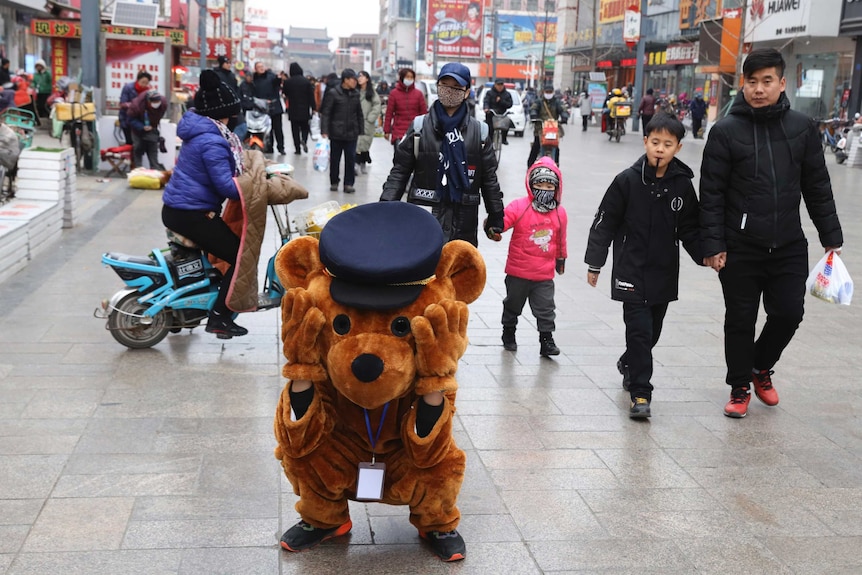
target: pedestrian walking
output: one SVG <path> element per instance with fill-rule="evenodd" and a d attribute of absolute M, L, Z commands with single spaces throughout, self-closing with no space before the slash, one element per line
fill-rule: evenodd
<path fill-rule="evenodd" d="M 587 131 L 589 122 L 592 117 L 592 102 L 586 93 L 581 93 L 579 103 L 579 108 L 582 120 L 582 131 Z"/>
<path fill-rule="evenodd" d="M 272 153 L 276 147 L 279 155 L 285 155 L 283 124 L 282 120 L 283 110 L 281 100 L 281 79 L 271 70 L 266 68 L 263 62 L 256 62 L 253 76 L 254 96 L 268 101 L 268 114 L 271 119 L 271 127 L 275 142 L 269 144 L 266 153 Z"/>
<path fill-rule="evenodd" d="M 432 212 L 441 224 L 446 241 L 461 239 L 478 246 L 479 204 L 483 201 L 488 215 L 484 227 L 487 236 L 495 241 L 500 241 L 500 233 L 503 228 L 503 197 L 497 177 L 497 163 L 486 125 L 468 114 L 466 99 L 470 90 L 471 76 L 468 67 L 458 63 L 447 63 L 442 67 L 438 76 L 438 99 L 427 114 L 410 123 L 406 134 L 397 145 L 393 166 L 383 188 L 380 201 L 399 201 L 407 191 L 409 202 L 432 206 Z"/>
<path fill-rule="evenodd" d="M 321 137 L 330 139 L 330 191 L 337 191 L 340 180 L 340 166 L 342 155 L 344 156 L 345 168 L 343 192 L 354 193 L 356 153 L 358 139 L 364 132 L 365 123 L 363 118 L 359 92 L 357 88 L 357 74 L 352 68 L 346 68 L 342 71 L 340 84 L 328 89 L 323 99 L 321 113 Z"/>
<path fill-rule="evenodd" d="M 692 131 L 694 139 L 703 139 L 702 127 L 703 121 L 707 110 L 707 105 L 704 100 L 702 92 L 696 92 L 694 100 L 691 101 L 689 105 L 689 109 L 692 121 Z"/>
<path fill-rule="evenodd" d="M 729 417 L 741 418 L 747 415 L 752 385 L 758 398 L 769 407 L 780 401 L 772 381 L 773 368 L 802 321 L 808 265 L 808 244 L 801 225 L 800 202 L 804 200 L 825 251 L 840 251 L 843 239 L 818 128 L 805 114 L 792 110 L 786 94 L 785 62 L 780 52 L 772 48 L 752 50 L 743 63 L 743 86 L 732 103 L 729 114 L 712 126 L 703 154 L 700 185 L 702 242 L 706 263 L 719 273 L 725 304 L 724 341 L 727 369 L 726 382 L 732 389 L 723 413 Z M 762 299 L 767 318 L 759 336 L 755 339 L 756 323 Z"/>
<path fill-rule="evenodd" d="M 510 202 L 505 208 L 503 231 L 512 229 L 505 269 L 506 295 L 503 302 L 502 324 L 503 328 L 502 341 L 505 350 L 517 351 L 516 326 L 525 304 L 529 302 L 539 332 L 540 356 L 545 357 L 560 355 L 560 351 L 554 340 L 555 322 L 554 280 L 555 274 L 564 274 L 567 255 L 567 213 L 561 203 L 562 189 L 562 175 L 555 162 L 550 157 L 542 157 L 528 169 L 525 179 L 527 195 Z"/>
<path fill-rule="evenodd" d="M 133 140 L 133 156 L 134 166 L 142 167 L 143 154 L 147 154 L 150 169 L 165 170 L 158 158 L 161 137 L 159 125 L 167 110 L 167 100 L 156 90 L 149 90 L 146 92 L 138 95 L 127 109 L 127 116 Z"/>
<path fill-rule="evenodd" d="M 288 103 L 287 115 L 291 125 L 291 132 L 296 155 L 301 155 L 302 150 L 308 154 L 308 147 L 307 143 L 310 132 L 310 121 L 315 108 L 314 88 L 309 80 L 303 76 L 303 70 L 298 63 L 294 62 L 289 65 L 289 76 L 282 86 L 282 92 Z"/>
<path fill-rule="evenodd" d="M 601 268 L 606 264 L 609 247 L 613 242 L 612 299 L 623 303 L 626 347 L 616 366 L 623 376 L 623 388 L 630 393 L 630 418 L 639 419 L 651 417 L 653 360 L 652 351 L 659 339 L 668 305 L 678 297 L 680 241 L 695 262 L 701 264 L 703 259 L 699 238 L 698 201 L 691 181 L 694 176 L 693 171 L 675 156 L 681 148 L 685 129 L 676 117 L 659 112 L 647 126 L 644 138 L 645 153 L 633 165 L 616 176 L 601 201 L 589 233 L 585 261 L 588 266 L 587 282 L 596 287 Z"/>
<path fill-rule="evenodd" d="M 357 145 L 357 163 L 360 173 L 365 174 L 367 170 L 366 166 L 371 163 L 370 150 L 379 121 L 381 110 L 381 99 L 372 86 L 370 75 L 365 71 L 360 71 L 358 75 L 358 87 L 360 94 L 360 100 L 364 122 L 364 134 L 359 137 Z"/>
<path fill-rule="evenodd" d="M 415 86 L 415 72 L 408 68 L 404 68 L 399 71 L 399 78 L 389 95 L 383 126 L 384 136 L 393 144 L 393 154 L 397 156 L 397 147 L 399 142 L 408 130 L 414 118 L 427 113 L 427 106 L 424 95 Z"/>

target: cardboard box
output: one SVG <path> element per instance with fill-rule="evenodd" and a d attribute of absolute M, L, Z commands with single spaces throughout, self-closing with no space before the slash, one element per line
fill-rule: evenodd
<path fill-rule="evenodd" d="M 80 119 L 86 121 L 93 121 L 96 119 L 95 108 L 95 103 L 89 103 L 63 102 L 54 104 L 55 118 L 60 121 L 67 121 Z"/>

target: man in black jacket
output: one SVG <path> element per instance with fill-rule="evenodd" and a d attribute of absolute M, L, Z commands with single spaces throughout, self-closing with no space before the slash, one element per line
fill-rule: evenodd
<path fill-rule="evenodd" d="M 264 62 L 256 62 L 253 79 L 254 89 L 254 96 L 266 100 L 269 104 L 269 113 L 271 120 L 272 129 L 279 154 L 284 156 L 284 139 L 282 119 L 283 112 L 281 101 L 280 78 L 270 70 L 265 68 Z M 271 149 L 266 153 L 272 153 Z"/>
<path fill-rule="evenodd" d="M 487 91 L 483 99 L 483 108 L 489 128 L 491 138 L 493 141 L 494 133 L 493 117 L 495 112 L 499 116 L 505 116 L 506 112 L 513 106 L 513 100 L 511 95 L 506 88 L 503 80 L 497 79 L 492 88 Z M 508 145 L 507 137 L 508 133 L 508 127 L 500 130 L 502 133 L 501 138 L 502 144 Z"/>
<path fill-rule="evenodd" d="M 400 201 L 410 183 L 408 201 L 432 206 L 432 212 L 441 224 L 446 240 L 461 239 L 478 246 L 478 214 L 480 201 L 484 200 L 485 209 L 488 214 L 484 229 L 489 238 L 499 242 L 503 225 L 503 199 L 496 172 L 497 164 L 494 150 L 482 124 L 468 113 L 466 101 L 470 88 L 470 70 L 462 64 L 450 63 L 443 66 L 438 77 L 438 99 L 431 107 L 428 114 L 415 120 L 396 149 L 392 170 L 383 186 L 381 201 Z M 421 125 L 418 134 L 415 128 L 417 122 Z"/>
<path fill-rule="evenodd" d="M 341 75 L 341 83 L 327 90 L 322 101 L 320 114 L 322 139 L 329 138 L 331 147 L 330 162 L 330 191 L 337 191 L 340 178 L 339 173 L 342 153 L 345 159 L 344 193 L 354 193 L 356 153 L 358 137 L 364 134 L 364 119 L 361 108 L 360 94 L 357 88 L 357 75 L 353 69 L 345 68 Z"/>
<path fill-rule="evenodd" d="M 827 251 L 840 249 L 843 239 L 817 127 L 806 115 L 792 110 L 785 94 L 784 61 L 777 49 L 761 49 L 750 52 L 743 65 L 744 87 L 736 97 L 729 113 L 710 130 L 701 168 L 701 239 L 706 263 L 719 273 L 726 306 L 724 331 L 727 368 L 726 383 L 731 386 L 731 397 L 724 410 L 727 417 L 741 418 L 747 414 L 751 384 L 758 398 L 767 405 L 777 405 L 778 397 L 771 380 L 772 369 L 802 321 L 805 284 L 808 273 L 808 245 L 801 225 L 800 200 L 804 200 L 819 236 L 820 243 Z M 755 328 L 761 297 L 767 314 L 767 321 L 755 342 Z"/>
<path fill-rule="evenodd" d="M 310 121 L 314 108 L 314 90 L 308 79 L 303 76 L 303 71 L 298 63 L 292 62 L 289 68 L 289 78 L 283 83 L 282 90 L 288 104 L 288 118 L 291 124 L 292 135 L 295 148 L 295 155 L 300 155 L 302 150 L 308 153 L 307 142 L 310 130 Z"/>

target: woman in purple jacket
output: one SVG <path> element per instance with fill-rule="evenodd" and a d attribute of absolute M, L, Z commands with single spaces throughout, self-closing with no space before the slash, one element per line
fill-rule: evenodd
<path fill-rule="evenodd" d="M 241 143 L 236 135 L 227 128 L 228 120 L 240 112 L 240 99 L 212 70 L 204 70 L 200 77 L 200 87 L 194 98 L 194 107 L 183 116 L 178 126 L 177 134 L 183 141 L 182 152 L 163 194 L 162 221 L 166 227 L 192 240 L 207 252 L 229 263 L 230 267 L 222 280 L 216 302 L 209 314 L 206 330 L 222 339 L 246 335 L 249 331 L 233 322 L 231 310 L 226 305 L 227 292 L 230 285 L 240 245 L 240 239 L 221 218 L 222 203 L 227 199 L 240 199 L 235 177 L 243 172 Z"/>

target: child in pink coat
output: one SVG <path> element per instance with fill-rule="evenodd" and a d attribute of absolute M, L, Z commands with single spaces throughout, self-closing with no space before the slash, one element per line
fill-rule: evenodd
<path fill-rule="evenodd" d="M 503 301 L 502 325 L 503 329 L 502 339 L 505 350 L 517 351 L 515 335 L 516 326 L 525 304 L 528 300 L 540 335 L 540 355 L 544 357 L 559 355 L 560 351 L 553 339 L 555 328 L 554 279 L 556 273 L 563 274 L 567 255 L 567 212 L 561 204 L 562 180 L 560 170 L 550 157 L 542 157 L 529 168 L 525 179 L 527 195 L 513 201 L 506 206 L 504 214 L 504 230 L 513 229 L 505 270 L 506 297 Z"/>

